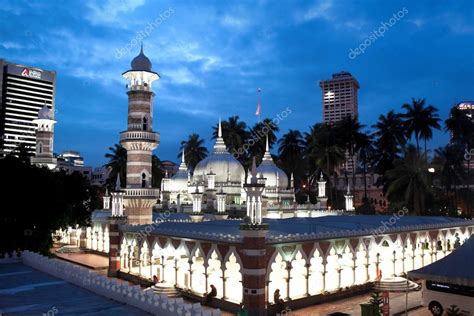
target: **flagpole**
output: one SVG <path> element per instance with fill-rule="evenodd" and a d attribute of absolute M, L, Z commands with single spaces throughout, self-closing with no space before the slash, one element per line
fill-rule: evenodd
<path fill-rule="evenodd" d="M 257 88 L 258 102 L 258 123 L 260 123 L 261 119 L 261 109 L 260 96 L 261 88 Z"/>

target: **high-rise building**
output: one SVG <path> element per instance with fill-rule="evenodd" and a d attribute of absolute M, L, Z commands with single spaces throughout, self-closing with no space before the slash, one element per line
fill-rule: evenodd
<path fill-rule="evenodd" d="M 33 67 L 8 62 L 0 58 L 0 157 L 4 156 L 22 144 L 28 147 L 29 152 L 36 153 L 36 124 L 32 121 L 38 118 L 38 113 L 45 104 L 54 112 L 55 108 L 55 96 L 56 72 Z"/>
<path fill-rule="evenodd" d="M 323 122 L 332 125 L 342 120 L 347 117 L 358 118 L 358 96 L 359 82 L 348 72 L 343 72 L 332 74 L 332 79 L 324 80 L 319 81 L 322 92 L 323 118 Z M 355 156 L 352 160 L 348 151 L 346 154 L 346 160 L 345 164 L 339 167 L 339 173 L 342 169 L 347 172 L 352 173 L 354 169 L 352 165 L 352 161 L 356 165 Z"/>
<path fill-rule="evenodd" d="M 323 118 L 323 123 L 333 124 L 348 116 L 353 117 L 357 117 L 358 113 L 358 96 L 359 82 L 348 72 L 340 72 L 332 75 L 332 79 L 325 80 L 321 80 L 319 85 L 320 85 L 322 92 Z"/>

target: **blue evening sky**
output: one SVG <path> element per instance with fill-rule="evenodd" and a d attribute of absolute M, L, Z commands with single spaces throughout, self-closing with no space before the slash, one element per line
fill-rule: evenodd
<path fill-rule="evenodd" d="M 161 133 L 161 144 L 155 153 L 162 159 L 177 160 L 179 142 L 195 131 L 204 138 L 208 147 L 212 147 L 211 128 L 219 119 L 237 115 L 251 125 L 255 124 L 256 88 L 262 87 L 262 117 L 274 118 L 289 106 L 293 111 L 280 125 L 280 135 L 290 129 L 308 130 L 310 125 L 322 120 L 321 93 L 317 82 L 343 70 L 351 72 L 359 81 L 359 115 L 362 122 L 369 126 L 375 123 L 379 115 L 392 110 L 401 111 L 401 105 L 415 98 L 427 98 L 427 103 L 438 107 L 444 121 L 453 102 L 473 99 L 474 71 L 474 2 L 470 0 L 378 1 L 313 0 L 309 1 L 176 1 L 139 0 L 73 1 L 40 1 L 0 0 L 0 57 L 13 62 L 56 70 L 57 77 L 55 153 L 70 149 L 82 152 L 87 165 L 97 166 L 106 162 L 104 156 L 108 147 L 118 142 L 118 133 L 126 128 L 127 100 L 122 72 L 129 69 L 131 60 L 139 51 L 139 41 L 143 37 L 145 54 L 152 60 L 154 70 L 161 75 L 161 80 L 155 84 L 154 129 Z M 372 33 L 398 13 L 402 16 L 379 37 Z M 443 146 L 448 140 L 448 134 L 437 132 L 429 147 Z M 349 53 L 369 38 L 370 44 L 363 53 L 350 58 Z"/>

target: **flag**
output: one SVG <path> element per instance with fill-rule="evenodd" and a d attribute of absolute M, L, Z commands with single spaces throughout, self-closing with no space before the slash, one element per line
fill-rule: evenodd
<path fill-rule="evenodd" d="M 260 102 L 259 103 L 258 101 L 256 110 L 255 114 L 256 116 L 260 116 L 261 109 Z"/>
<path fill-rule="evenodd" d="M 260 117 L 261 111 L 260 97 L 260 93 L 261 89 L 259 88 L 257 89 L 258 97 L 258 101 L 256 110 L 255 115 L 259 117 Z"/>

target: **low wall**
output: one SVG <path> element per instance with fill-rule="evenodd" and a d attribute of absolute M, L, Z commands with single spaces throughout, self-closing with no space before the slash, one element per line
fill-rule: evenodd
<path fill-rule="evenodd" d="M 204 310 L 199 303 L 193 304 L 185 303 L 182 298 L 169 298 L 163 294 L 159 295 L 150 290 L 146 291 L 142 290 L 139 285 L 132 286 L 114 279 L 99 275 L 95 272 L 83 267 L 74 265 L 63 261 L 48 258 L 39 254 L 27 251 L 22 252 L 22 259 L 23 263 L 41 271 L 62 279 L 68 282 L 110 299 L 133 306 L 144 311 L 154 315 L 167 316 L 221 316 L 220 310 Z"/>
<path fill-rule="evenodd" d="M 3 256 L 3 258 L 0 258 L 0 264 L 6 264 L 19 262 L 21 261 L 21 257 L 17 256 L 17 254 L 15 253 L 8 255 L 10 254 L 6 253 Z"/>

